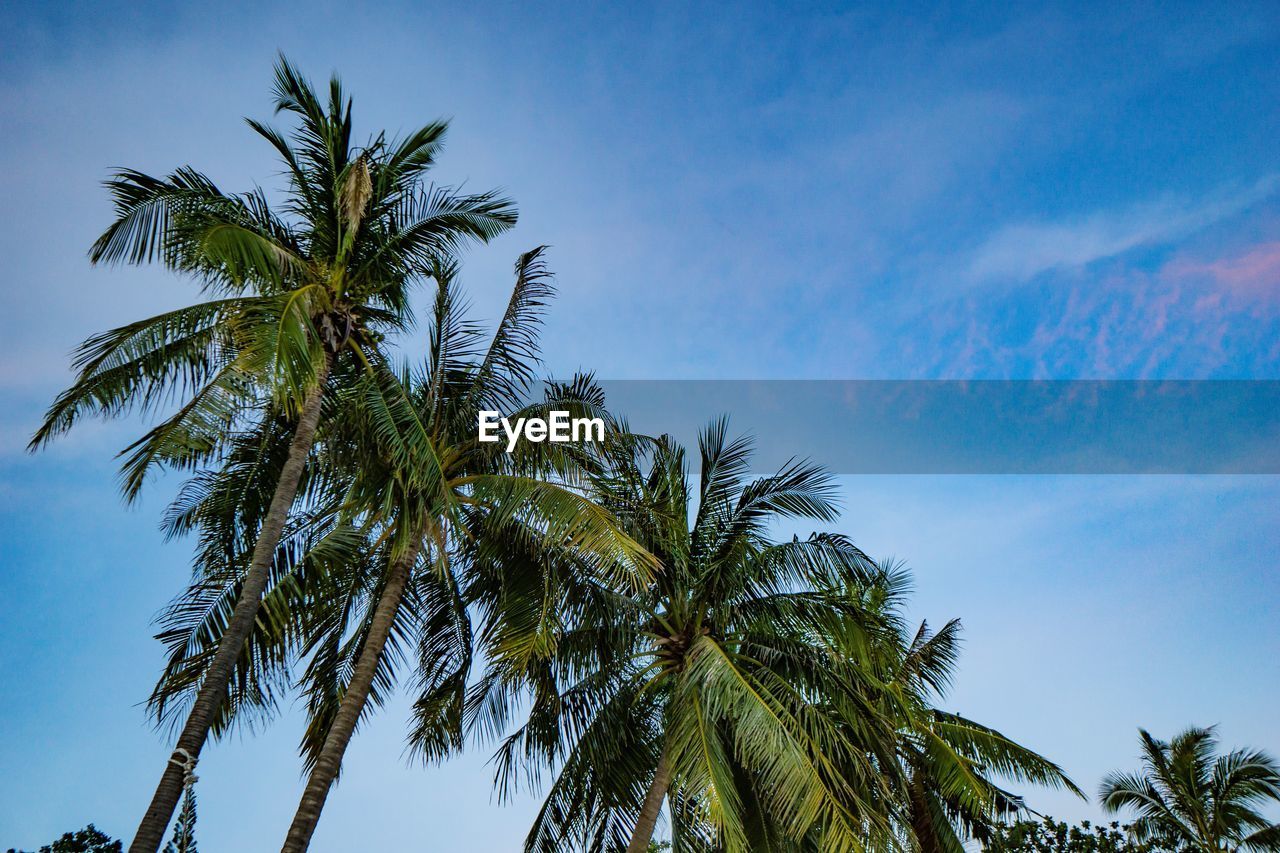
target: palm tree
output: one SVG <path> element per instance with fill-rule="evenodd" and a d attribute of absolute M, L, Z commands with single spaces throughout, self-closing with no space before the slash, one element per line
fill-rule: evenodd
<path fill-rule="evenodd" d="M 524 685 L 532 705 L 528 720 L 503 742 L 498 755 L 498 782 L 504 796 L 514 790 L 521 765 L 534 783 L 548 767 L 555 776 L 525 848 L 647 851 L 664 801 L 670 801 L 675 849 L 756 850 L 762 814 L 770 814 L 788 838 L 800 837 L 817 823 L 827 828 L 825 850 L 858 850 L 870 839 L 887 839 L 891 828 L 873 806 L 890 794 L 875 758 L 892 759 L 892 722 L 867 709 L 860 731 L 847 730 L 814 699 L 857 702 L 875 687 L 816 642 L 833 622 L 863 638 L 878 629 L 876 618 L 839 590 L 874 571 L 874 563 L 843 537 L 825 534 L 774 542 L 769 527 L 782 518 L 835 519 L 832 478 L 816 466 L 792 462 L 773 475 L 748 481 L 750 440 L 729 440 L 723 419 L 701 433 L 699 481 L 691 484 L 683 449 L 670 440 L 621 439 L 592 478 L 596 497 L 663 566 L 639 596 L 580 580 L 592 574 L 571 563 L 536 610 L 525 594 L 509 595 L 495 575 L 472 585 L 475 597 L 531 612 L 504 616 L 482 649 L 493 664 L 470 694 L 466 708 L 471 727 L 491 734 L 505 726 L 513 711 L 513 685 Z"/>
<path fill-rule="evenodd" d="M 896 700 L 885 712 L 897 716 L 897 771 L 906 784 L 905 803 L 900 812 L 898 834 L 908 848 L 923 853 L 964 853 L 966 840 L 986 841 L 995 823 L 1026 810 L 1021 797 L 999 786 L 997 778 L 1063 789 L 1084 797 L 1059 766 L 996 730 L 961 715 L 937 707 L 952 682 L 959 653 L 960 620 L 951 620 L 935 633 L 923 622 L 912 632 L 900 616 L 910 587 L 909 575 L 899 566 L 885 563 L 873 583 L 856 593 L 894 629 L 876 635 L 874 645 L 838 644 L 855 665 L 870 671 Z"/>
<path fill-rule="evenodd" d="M 353 366 L 376 362 L 382 339 L 410 324 L 410 288 L 428 277 L 430 265 L 471 239 L 486 241 L 515 222 L 512 204 L 492 194 L 464 196 L 424 186 L 424 176 L 439 152 L 446 125 L 433 122 L 397 141 L 378 135 L 362 148 L 352 145 L 351 105 L 336 77 L 331 81 L 327 108 L 296 69 L 281 57 L 276 66 L 275 107 L 296 117 L 298 127 L 289 135 L 251 119 L 248 124 L 277 150 L 289 178 L 288 192 L 275 210 L 261 189 L 233 196 L 222 192 L 208 177 L 186 166 L 161 179 L 127 169 L 107 183 L 116 203 L 116 219 L 91 248 L 93 263 L 163 263 L 169 270 L 195 277 L 210 300 L 90 337 L 76 353 L 77 381 L 55 401 L 30 446 L 40 447 L 87 415 L 158 411 L 176 394 L 184 398 L 178 409 L 127 450 L 123 468 L 124 493 L 132 499 L 155 467 L 194 468 L 219 458 L 246 419 L 273 423 L 285 450 L 234 606 L 175 745 L 197 758 L 227 696 L 228 684 L 255 622 L 274 558 L 338 373 L 357 374 Z M 170 761 L 130 849 L 136 853 L 156 853 L 181 792 L 182 769 Z"/>
<path fill-rule="evenodd" d="M 860 620 L 828 619 L 812 627 L 808 641 L 826 650 L 827 655 L 864 676 L 852 686 L 861 701 L 850 701 L 850 695 L 832 691 L 813 693 L 812 700 L 856 741 L 869 721 L 891 720 L 893 747 L 872 757 L 883 777 L 882 799 L 870 805 L 893 827 L 884 848 L 933 853 L 964 853 L 966 840 L 986 840 L 994 823 L 1024 810 L 1023 799 L 999 786 L 997 778 L 1063 788 L 1081 794 L 1058 766 L 988 726 L 936 707 L 951 682 L 958 657 L 959 621 L 953 619 L 935 634 L 924 622 L 912 632 L 901 615 L 910 586 L 909 576 L 900 566 L 887 562 L 827 595 L 845 601 L 846 613 L 862 613 Z M 757 818 L 751 829 L 751 848 L 788 853 L 817 853 L 838 847 L 838 834 L 825 821 L 817 821 L 799 838 L 762 805 L 754 808 Z M 704 843 L 710 832 L 687 829 L 675 835 L 678 850 L 721 849 Z M 761 801 L 748 774 L 739 775 L 737 797 L 753 806 Z M 786 673 L 793 680 L 800 673 Z"/>
<path fill-rule="evenodd" d="M 651 575 L 652 559 L 601 509 L 567 484 L 549 479 L 545 460 L 555 449 L 538 445 L 513 454 L 477 440 L 477 417 L 482 410 L 508 410 L 523 403 L 533 379 L 541 311 L 552 291 L 540 248 L 523 255 L 516 265 L 516 283 L 508 308 L 487 348 L 477 347 L 478 327 L 464 321 L 453 268 L 436 270 L 438 286 L 426 368 L 414 382 L 385 382 L 359 409 L 352 426 L 349 457 L 335 466 L 351 473 L 345 502 L 386 545 L 373 548 L 372 573 L 378 588 L 348 655 L 317 654 L 307 672 L 313 711 L 307 747 L 311 773 L 282 850 L 291 853 L 306 850 L 357 723 L 365 713 L 375 683 L 392 684 L 395 635 L 414 641 L 421 651 L 418 680 L 431 685 L 464 685 L 472 658 L 466 603 L 454 571 L 462 571 L 485 535 L 510 535 L 518 527 L 537 551 L 564 551 L 639 581 Z M 324 605 L 344 599 L 324 595 L 306 611 L 312 635 L 307 645 L 333 649 L 353 611 Z M 511 417 L 545 416 L 548 410 L 598 409 L 578 384 L 551 386 L 542 404 L 526 405 Z M 536 574 L 539 560 L 506 563 L 500 572 Z M 350 676 L 343 676 L 342 658 L 350 660 Z M 448 740 L 453 726 L 444 726 L 439 735 Z"/>
<path fill-rule="evenodd" d="M 1130 807 L 1138 815 L 1131 828 L 1139 841 L 1152 841 L 1169 850 L 1208 853 L 1280 850 L 1280 824 L 1270 821 L 1261 810 L 1280 801 L 1280 764 L 1260 750 L 1240 749 L 1216 756 L 1218 742 L 1214 728 L 1191 728 L 1167 742 L 1155 739 L 1145 730 L 1139 729 L 1142 752 L 1142 771 L 1138 773 L 1114 772 L 1105 777 L 1100 788 L 1101 803 L 1109 813 Z"/>

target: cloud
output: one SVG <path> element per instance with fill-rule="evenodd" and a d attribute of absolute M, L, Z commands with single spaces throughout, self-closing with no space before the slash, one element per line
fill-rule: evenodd
<path fill-rule="evenodd" d="M 1234 256 L 1220 258 L 1207 262 L 1200 262 L 1181 259 L 1170 262 L 1161 270 L 1164 275 L 1178 279 L 1207 278 L 1217 285 L 1231 290 L 1241 295 L 1270 299 L 1280 298 L 1280 240 L 1258 244 Z"/>
<path fill-rule="evenodd" d="M 988 238 L 974 253 L 965 267 L 971 281 L 1013 280 L 1024 281 L 1049 271 L 1077 268 L 1144 246 L 1159 245 L 1188 235 L 1241 212 L 1273 194 L 1280 185 L 1280 176 L 1268 175 L 1244 190 L 1221 191 L 1198 201 L 1169 198 L 1141 204 L 1118 211 L 1099 211 L 1084 217 L 1057 222 L 1020 223 L 1003 226 Z"/>
<path fill-rule="evenodd" d="M 1119 264 L 1104 275 L 1064 276 L 1062 295 L 1054 298 L 1052 311 L 1045 312 L 1026 344 L 1027 356 L 1037 359 L 1051 375 L 1078 373 L 1094 376 L 1222 376 L 1245 377 L 1275 376 L 1280 348 L 1275 334 L 1280 327 L 1280 240 L 1254 244 L 1236 252 L 1207 259 L 1184 257 L 1169 261 L 1153 272 Z"/>

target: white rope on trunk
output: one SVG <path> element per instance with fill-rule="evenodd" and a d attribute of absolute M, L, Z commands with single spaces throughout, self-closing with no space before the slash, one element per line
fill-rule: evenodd
<path fill-rule="evenodd" d="M 168 762 L 178 765 L 183 769 L 184 773 L 183 781 L 184 789 L 190 789 L 198 779 L 194 772 L 197 761 L 196 757 L 192 756 L 185 748 L 177 748 Z M 181 755 L 181 761 L 177 756 Z"/>

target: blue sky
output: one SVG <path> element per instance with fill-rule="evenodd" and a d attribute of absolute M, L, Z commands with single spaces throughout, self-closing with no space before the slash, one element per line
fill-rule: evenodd
<path fill-rule="evenodd" d="M 531 9 L 525 4 L 294 8 L 266 3 L 190 7 L 6 4 L 0 12 L 0 257 L 0 340 L 0 681 L 9 687 L 0 714 L 0 844 L 33 847 L 90 819 L 119 836 L 131 832 L 167 749 L 140 710 L 161 658 L 147 622 L 186 579 L 187 543 L 162 543 L 155 522 L 174 481 L 158 480 L 140 506 L 126 510 L 115 493 L 111 457 L 140 424 L 90 425 L 35 459 L 21 451 L 43 408 L 68 378 L 66 353 L 88 333 L 191 300 L 192 288 L 155 270 L 90 270 L 84 252 L 110 216 L 100 182 L 115 165 L 160 172 L 189 161 L 231 188 L 276 182 L 277 167 L 238 119 L 269 116 L 270 65 L 278 47 L 318 79 L 337 67 L 355 96 L 358 128 L 403 130 L 442 115 L 454 120 L 439 180 L 506 189 L 520 204 L 520 227 L 467 259 L 466 274 L 479 313 L 494 315 L 516 253 L 546 242 L 562 288 L 544 338 L 551 371 L 589 368 L 616 378 L 1280 378 L 1280 11 L 1274 4 L 920 5 L 566 6 Z M 1280 483 L 1270 477 L 849 477 L 843 528 L 873 553 L 906 559 L 917 571 L 919 616 L 965 619 L 968 642 L 953 704 L 1057 758 L 1090 791 L 1104 771 L 1133 763 L 1136 725 L 1167 734 L 1183 724 L 1221 722 L 1224 740 L 1280 750 L 1272 722 L 1280 691 L 1280 644 L 1267 616 L 1276 606 Z M 403 704 L 384 713 L 356 739 L 313 849 L 514 849 L 533 802 L 493 807 L 481 754 L 426 772 L 403 763 Z M 216 746 L 201 760 L 201 841 L 212 850 L 267 849 L 281 837 L 298 792 L 297 714 L 287 713 L 267 731 Z M 1032 803 L 1067 818 L 1093 816 L 1093 806 L 1046 794 Z"/>

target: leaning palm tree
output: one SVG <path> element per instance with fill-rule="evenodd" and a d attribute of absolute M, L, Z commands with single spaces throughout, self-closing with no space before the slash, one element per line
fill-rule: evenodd
<path fill-rule="evenodd" d="M 578 412 L 599 409 L 581 382 L 550 386 L 542 403 L 526 404 L 537 359 L 537 331 L 543 306 L 552 292 L 540 248 L 522 256 L 516 266 L 516 285 L 507 309 L 487 347 L 478 346 L 479 328 L 464 321 L 453 268 L 436 270 L 438 285 L 426 367 L 414 380 L 372 383 L 355 407 L 350 440 L 334 444 L 346 448 L 346 459 L 335 460 L 335 469 L 351 472 L 343 506 L 383 544 L 370 548 L 373 590 L 358 627 L 346 642 L 349 653 L 315 655 L 306 677 L 313 711 L 306 747 L 311 771 L 283 848 L 288 853 L 306 851 L 354 730 L 368 708 L 376 684 L 382 694 L 394 680 L 394 663 L 404 642 L 420 649 L 418 679 L 433 689 L 464 686 L 471 661 L 470 627 L 459 579 L 487 536 L 508 536 L 519 530 L 538 554 L 563 553 L 603 569 L 603 577 L 637 588 L 652 575 L 653 559 L 604 511 L 557 473 L 555 448 L 528 444 L 515 454 L 477 440 L 478 413 L 522 407 L 510 417 L 544 416 L 551 410 Z M 334 649 L 354 614 L 342 597 L 325 594 L 303 613 L 308 646 Z M 540 559 L 505 562 L 497 571 L 537 576 Z M 449 726 L 443 726 L 438 737 L 456 743 Z"/>
<path fill-rule="evenodd" d="M 1280 824 L 1268 819 L 1263 810 L 1280 802 L 1280 763 L 1260 750 L 1240 749 L 1216 756 L 1218 742 L 1214 728 L 1190 728 L 1178 734 L 1171 742 L 1160 741 L 1140 728 L 1143 770 L 1138 773 L 1111 772 L 1102 782 L 1099 797 L 1108 813 L 1130 808 L 1138 815 L 1131 828 L 1138 840 L 1154 842 L 1164 849 L 1194 853 L 1234 853 L 1238 851 L 1280 851 Z"/>
<path fill-rule="evenodd" d="M 282 57 L 276 66 L 276 107 L 297 117 L 297 128 L 289 135 L 251 119 L 248 124 L 275 148 L 289 178 L 288 190 L 275 208 L 261 189 L 236 195 L 222 192 L 208 177 L 186 166 L 163 178 L 125 170 L 107 184 L 116 203 L 116 219 L 91 249 L 93 263 L 145 263 L 153 261 L 196 280 L 210 300 L 90 337 L 76 354 L 77 381 L 56 400 L 30 446 L 40 447 L 87 415 L 158 411 L 176 395 L 183 399 L 177 409 L 126 451 L 122 476 L 125 495 L 135 497 L 149 472 L 157 467 L 194 468 L 218 460 L 247 421 L 271 421 L 285 449 L 231 615 L 177 739 L 175 754 L 197 758 L 226 698 L 228 684 L 256 618 L 277 549 L 338 375 L 358 375 L 358 365 L 377 362 L 384 337 L 404 329 L 411 320 L 409 293 L 434 262 L 470 239 L 486 241 L 515 222 L 512 204 L 492 194 L 462 196 L 423 185 L 440 149 L 446 126 L 436 121 L 396 141 L 379 134 L 362 147 L 352 143 L 351 103 L 334 77 L 326 107 L 303 77 Z M 136 853 L 155 853 L 181 793 L 183 771 L 176 760 L 170 761 L 130 849 Z"/>
<path fill-rule="evenodd" d="M 523 766 L 533 783 L 546 768 L 555 773 L 544 804 L 526 841 L 526 850 L 647 850 L 663 804 L 669 801 L 677 849 L 755 850 L 760 815 L 769 814 L 788 837 L 802 837 L 815 823 L 825 827 L 826 850 L 852 850 L 890 835 L 890 825 L 874 806 L 888 796 L 891 783 L 878 769 L 893 756 L 893 724 L 868 707 L 859 732 L 843 727 L 814 700 L 825 695 L 856 703 L 875 686 L 814 643 L 832 621 L 863 637 L 878 630 L 876 619 L 838 591 L 874 570 L 872 561 L 843 537 L 823 534 L 774 542 L 769 528 L 781 518 L 835 519 L 832 478 L 818 467 L 792 462 L 772 476 L 749 480 L 750 441 L 729 439 L 724 420 L 713 423 L 701 436 L 698 480 L 691 483 L 683 449 L 670 440 L 620 439 L 592 478 L 596 496 L 661 563 L 662 569 L 638 595 L 580 580 L 592 575 L 571 561 L 540 607 L 528 608 L 529 595 L 508 596 L 498 576 L 481 577 L 472 587 L 474 597 L 525 612 L 495 620 L 498 627 L 481 646 L 491 665 L 467 699 L 471 727 L 495 733 L 511 718 L 514 688 L 523 684 L 532 707 L 527 721 L 502 742 L 498 757 L 500 791 L 511 793 Z"/>

